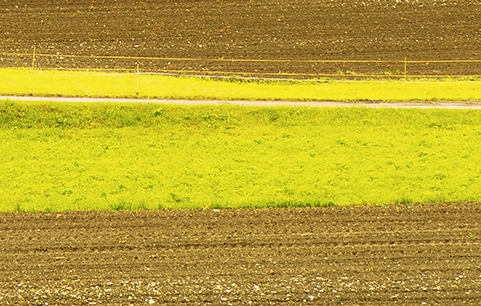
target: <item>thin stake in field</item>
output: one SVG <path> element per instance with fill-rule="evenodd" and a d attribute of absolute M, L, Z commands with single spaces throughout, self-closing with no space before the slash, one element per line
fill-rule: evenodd
<path fill-rule="evenodd" d="M 33 49 L 32 64 L 32 70 L 36 69 L 34 68 L 35 62 L 36 52 L 36 48 L 34 44 Z"/>
<path fill-rule="evenodd" d="M 139 80 L 140 76 L 139 67 L 139 63 L 137 63 L 136 66 L 136 96 L 140 95 L 139 94 Z"/>

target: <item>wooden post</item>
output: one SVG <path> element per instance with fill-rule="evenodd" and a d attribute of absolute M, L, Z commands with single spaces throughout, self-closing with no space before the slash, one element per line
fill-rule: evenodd
<path fill-rule="evenodd" d="M 139 93 L 139 79 L 140 75 L 139 68 L 139 64 L 137 63 L 136 81 L 136 94 L 138 97 Z"/>
<path fill-rule="evenodd" d="M 407 80 L 407 57 L 405 57 L 404 62 L 404 79 Z"/>
<path fill-rule="evenodd" d="M 34 70 L 35 60 L 36 52 L 36 48 L 34 44 L 33 49 L 32 64 L 32 70 Z"/>

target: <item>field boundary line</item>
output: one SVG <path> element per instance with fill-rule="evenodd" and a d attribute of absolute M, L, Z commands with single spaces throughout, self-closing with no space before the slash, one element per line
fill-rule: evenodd
<path fill-rule="evenodd" d="M 83 70 L 116 71 L 157 74 L 174 75 L 180 75 L 184 74 L 205 77 L 240 76 L 251 78 L 267 79 L 300 78 L 336 78 L 341 79 L 364 78 L 424 78 L 481 78 L 481 59 L 410 59 L 406 57 L 402 59 L 293 59 L 231 58 L 173 57 L 138 56 L 62 54 L 58 52 L 54 54 L 38 52 L 34 45 L 33 52 L 0 52 L 0 56 L 20 59 L 21 64 L 14 60 L 11 68 L 24 68 L 52 70 Z M 451 64 L 465 65 L 471 64 L 470 72 L 456 73 L 457 70 L 443 72 L 444 68 L 429 68 L 430 64 L 436 65 Z M 247 70 L 229 71 L 224 70 L 237 70 L 228 64 L 242 63 L 274 65 L 264 71 L 264 67 L 252 67 Z M 46 59 L 47 63 L 51 60 L 57 64 L 50 68 L 35 67 L 39 58 Z M 281 64 L 289 64 L 295 67 L 305 65 L 310 66 L 305 71 L 306 67 L 297 69 L 283 67 Z M 348 67 L 350 66 L 362 65 L 360 71 L 352 71 L 358 68 Z M 92 64 L 81 64 L 85 60 L 96 63 Z M 189 63 L 199 67 L 189 67 Z M 68 67 L 61 67 L 64 63 Z M 143 66 L 139 70 L 139 63 Z M 411 66 L 415 66 L 414 72 Z M 26 63 L 29 58 L 30 62 Z"/>
<path fill-rule="evenodd" d="M 377 60 L 369 59 L 291 59 L 265 59 L 243 58 L 193 58 L 185 57 L 181 58 L 173 57 L 154 57 L 132 56 L 102 55 L 86 55 L 64 54 L 57 54 L 39 53 L 35 52 L 29 53 L 23 53 L 1 52 L 0 55 L 9 56 L 45 57 L 81 58 L 88 59 L 115 59 L 138 60 L 176 61 L 208 61 L 231 62 L 268 62 L 291 63 L 295 62 L 304 63 L 406 63 L 410 64 L 417 63 L 481 63 L 481 59 L 478 60 L 474 59 L 430 60 L 420 60 L 398 59 L 381 59 Z"/>
<path fill-rule="evenodd" d="M 335 74 L 323 73 L 306 73 L 280 72 L 276 73 L 272 72 L 236 71 L 222 71 L 194 70 L 152 69 L 122 68 L 88 68 L 70 67 L 68 68 L 41 68 L 37 70 L 50 71 L 62 71 L 66 72 L 70 71 L 116 73 L 131 73 L 143 75 L 153 75 L 176 76 L 183 75 L 202 78 L 219 78 L 227 79 L 231 78 L 248 79 L 254 80 L 258 79 L 267 80 L 292 80 L 290 77 L 334 78 L 339 79 L 371 78 L 376 79 L 390 78 L 391 79 L 402 79 L 413 78 L 417 79 L 430 78 L 435 78 L 439 79 L 448 78 L 465 78 L 470 77 L 477 78 L 481 78 L 481 75 L 453 74 L 438 74 L 434 75 L 430 74 L 376 74 L 354 73 Z M 6 69 L 32 69 L 27 67 L 2 67 Z"/>

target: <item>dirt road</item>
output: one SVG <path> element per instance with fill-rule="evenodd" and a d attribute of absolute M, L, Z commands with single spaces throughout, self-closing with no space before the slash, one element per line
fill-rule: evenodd
<path fill-rule="evenodd" d="M 356 107 L 379 108 L 410 108 L 427 109 L 431 108 L 442 109 L 481 109 L 481 101 L 461 102 L 446 101 L 436 102 L 408 102 L 404 103 L 392 102 L 345 102 L 315 101 L 261 101 L 205 100 L 170 100 L 148 99 L 96 98 L 68 97 L 43 97 L 21 96 L 0 96 L 0 100 L 35 102 L 90 103 L 107 103 L 111 102 L 118 103 L 154 103 L 169 104 L 192 105 L 200 105 L 204 104 L 217 105 L 233 105 L 256 106 L 278 106 L 309 107 Z"/>
<path fill-rule="evenodd" d="M 37 213 L 0 214 L 0 304 L 5 305 L 209 305 L 364 305 L 399 304 L 403 305 L 442 304 L 446 305 L 477 304 L 481 299 L 481 204 L 440 204 L 378 207 L 345 207 L 297 209 L 172 211 Z"/>

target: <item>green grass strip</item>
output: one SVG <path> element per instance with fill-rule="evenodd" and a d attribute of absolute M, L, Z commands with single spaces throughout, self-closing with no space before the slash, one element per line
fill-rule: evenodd
<path fill-rule="evenodd" d="M 326 101 L 386 101 L 390 102 L 403 101 L 481 101 L 481 79 L 407 80 L 382 80 L 348 81 L 317 80 L 305 81 L 243 81 L 238 79 L 216 80 L 191 77 L 177 77 L 154 75 L 141 75 L 122 73 L 13 69 L 0 69 L 0 95 L 68 96 L 97 97 L 126 97 L 176 99 L 258 100 Z"/>
<path fill-rule="evenodd" d="M 188 208 L 313 206 L 468 201 L 481 203 L 481 112 L 474 110 L 431 110 L 407 109 L 259 107 L 227 106 L 182 106 L 150 104 L 78 104 L 26 103 L 2 101 L 0 108 L 0 211 L 41 211 Z"/>

